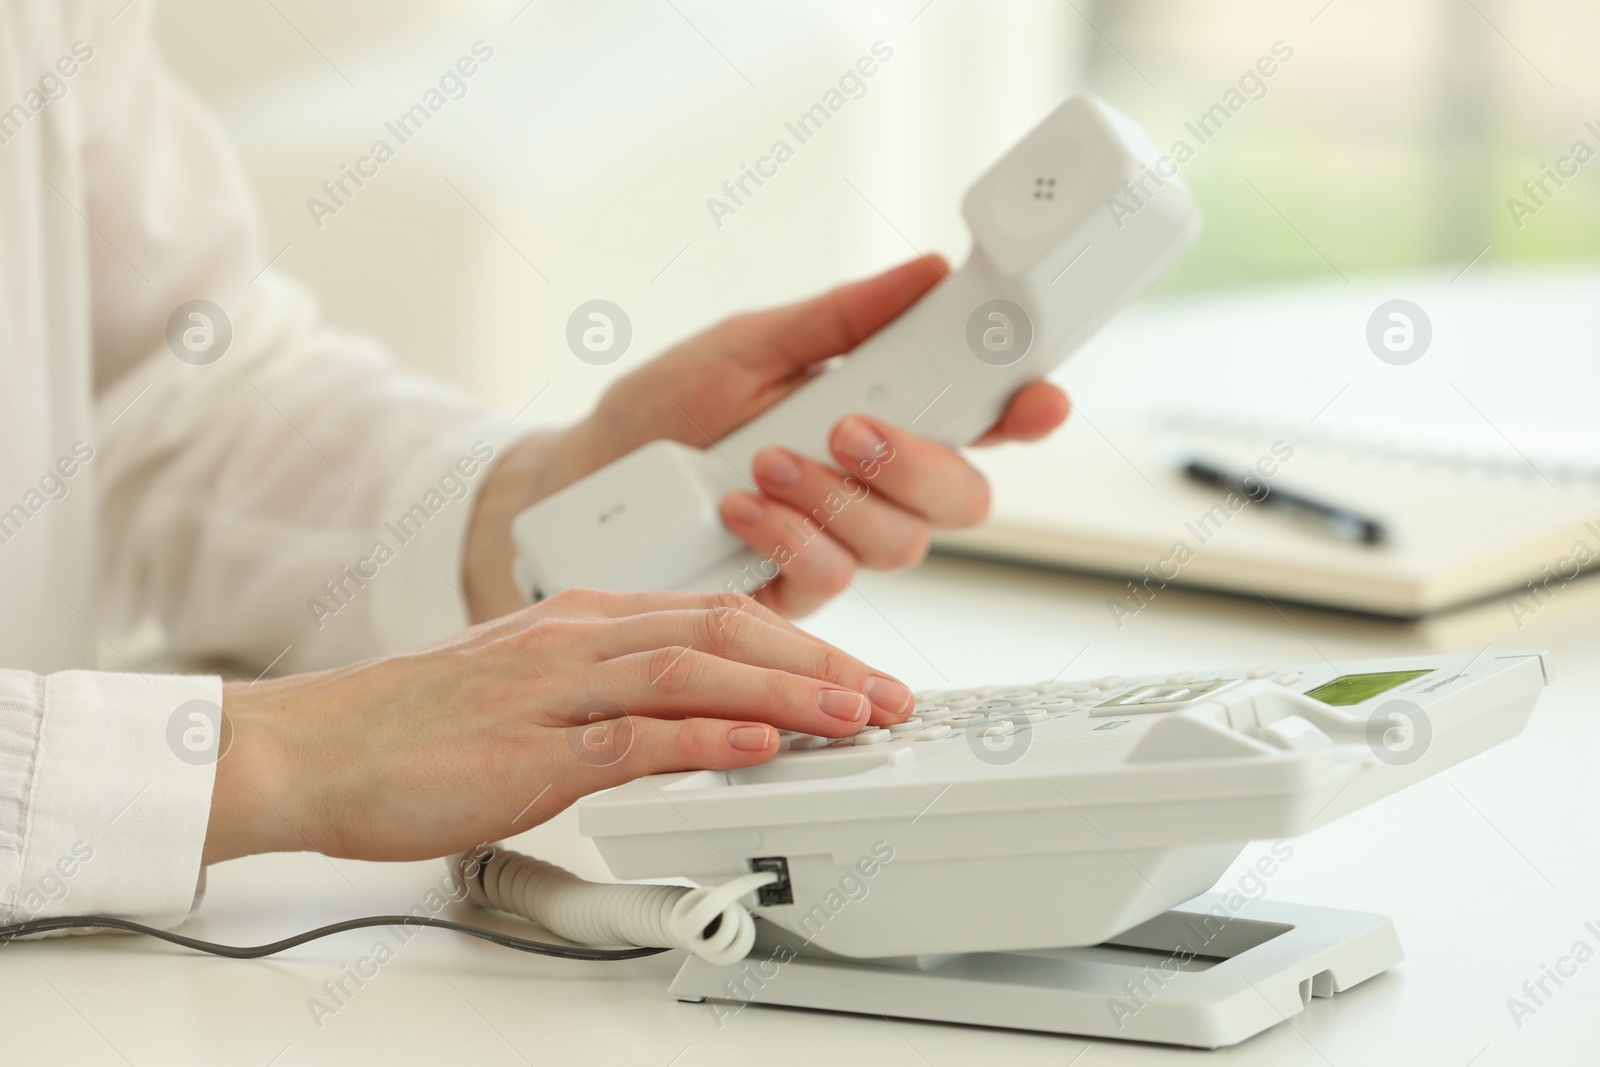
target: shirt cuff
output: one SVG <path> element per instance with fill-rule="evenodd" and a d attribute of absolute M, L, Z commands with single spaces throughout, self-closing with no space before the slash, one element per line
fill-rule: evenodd
<path fill-rule="evenodd" d="M 227 742 L 221 719 L 222 684 L 220 678 L 67 671 L 36 679 L 40 711 L 26 796 L 22 805 L 16 888 L 8 904 L 13 921 L 73 914 L 111 914 L 169 927 L 183 921 L 196 899 L 219 744 Z"/>
<path fill-rule="evenodd" d="M 410 651 L 470 626 L 462 578 L 467 536 L 477 500 L 490 470 L 509 444 L 531 432 L 499 417 L 477 421 L 442 435 L 424 448 L 396 479 L 382 509 L 383 518 L 373 549 L 386 545 L 391 557 L 383 565 L 383 581 L 373 585 L 372 621 L 383 655 Z"/>

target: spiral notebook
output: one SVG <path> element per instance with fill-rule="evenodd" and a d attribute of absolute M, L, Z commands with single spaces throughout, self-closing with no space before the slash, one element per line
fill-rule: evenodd
<path fill-rule="evenodd" d="M 1165 413 L 1145 421 L 1095 425 L 1079 418 L 1046 442 L 970 453 L 994 486 L 991 520 L 974 530 L 940 534 L 934 544 L 941 551 L 1124 577 L 1126 609 L 1135 613 L 1166 583 L 1400 618 L 1417 618 L 1497 596 L 1535 611 L 1541 597 L 1600 562 L 1600 437 L 1585 429 L 1505 429 L 1346 423 L 1282 425 L 1189 411 Z M 1258 504 L 1185 479 L 1176 460 L 1198 456 L 1239 472 L 1272 470 L 1268 483 L 1381 520 L 1389 536 L 1378 546 L 1344 540 L 1279 508 Z"/>

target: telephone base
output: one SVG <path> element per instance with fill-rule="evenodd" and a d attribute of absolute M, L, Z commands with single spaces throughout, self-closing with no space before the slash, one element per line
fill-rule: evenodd
<path fill-rule="evenodd" d="M 1248 901 L 1230 910 L 1224 895 L 1209 892 L 1096 946 L 876 960 L 851 959 L 830 953 L 767 921 L 751 955 L 738 965 L 714 966 L 694 956 L 686 961 L 670 987 L 679 1001 L 712 1003 L 719 1016 L 756 1004 L 1207 1048 L 1228 1047 L 1273 1027 L 1306 1009 L 1313 997 L 1331 997 L 1385 971 L 1404 958 L 1391 920 L 1375 914 L 1271 901 Z"/>

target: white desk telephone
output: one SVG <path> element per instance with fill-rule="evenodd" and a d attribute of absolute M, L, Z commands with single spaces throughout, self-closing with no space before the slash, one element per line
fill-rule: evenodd
<path fill-rule="evenodd" d="M 1384 916 L 1209 892 L 1252 841 L 1280 841 L 1257 862 L 1271 865 L 1285 843 L 1519 734 L 1548 676 L 1541 651 L 1485 651 L 1479 653 L 1201 671 L 921 693 L 911 721 L 834 740 L 792 734 L 770 762 L 741 770 L 654 775 L 579 801 L 579 821 L 618 878 L 688 878 L 705 888 L 587 884 L 529 858 L 501 851 L 476 871 L 474 901 L 534 918 L 556 933 L 591 944 L 671 945 L 691 950 L 670 989 L 682 1000 L 710 1002 L 718 1016 L 754 1003 L 1209 1047 L 1235 1044 L 1402 961 L 1394 925 Z"/>

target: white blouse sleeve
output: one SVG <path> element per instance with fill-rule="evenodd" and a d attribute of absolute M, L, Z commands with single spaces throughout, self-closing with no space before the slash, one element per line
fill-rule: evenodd
<path fill-rule="evenodd" d="M 91 219 L 107 240 L 95 243 L 93 320 L 100 401 L 103 572 L 114 620 L 126 623 L 152 614 L 164 625 L 175 653 L 187 660 L 222 659 L 254 672 L 276 661 L 278 671 L 313 668 L 414 647 L 467 625 L 460 575 L 463 545 L 476 491 L 513 433 L 502 416 L 491 416 L 433 380 L 401 370 L 375 342 L 323 326 L 311 295 L 264 264 L 252 198 L 223 131 L 195 97 L 164 69 L 148 32 L 140 28 L 84 70 L 100 77 L 84 159 Z M 144 5 L 129 9 L 117 27 L 149 16 Z"/>
<path fill-rule="evenodd" d="M 0 921 L 13 922 L 71 914 L 116 914 L 163 926 L 181 922 L 195 900 L 220 733 L 215 711 L 222 698 L 217 678 L 66 671 L 43 676 L 19 670 L 0 670 L 0 889 Z M 173 730 L 173 715 L 187 707 L 205 718 L 181 717 Z"/>
<path fill-rule="evenodd" d="M 55 352 L 38 373 L 7 370 L 24 415 L 7 433 L 78 433 L 60 413 L 80 410 L 93 426 L 93 463 L 77 476 L 71 501 L 29 521 L 30 546 L 13 547 L 5 562 L 15 570 L 59 519 L 82 517 L 54 534 L 65 549 L 94 542 L 65 584 L 94 608 L 79 612 L 29 574 L 21 586 L 40 586 L 41 632 L 108 631 L 154 618 L 184 661 L 226 660 L 246 674 L 312 668 L 413 647 L 466 624 L 459 574 L 473 497 L 513 434 L 507 424 L 426 378 L 398 369 L 378 344 L 324 326 L 307 291 L 266 267 L 250 194 L 221 127 L 163 67 L 149 33 L 150 4 L 59 0 L 0 8 L 6 46 L 0 65 L 8 85 L 70 47 L 75 67 L 67 89 L 6 145 L 8 180 L 0 195 L 39 208 L 0 213 L 0 223 L 39 238 L 0 249 L 6 284 L 48 278 L 21 309 L 42 323 L 33 352 Z M 215 756 L 206 758 L 206 711 L 223 701 L 218 677 L 0 669 L 0 915 L 11 920 L 98 911 L 175 924 L 194 902 L 210 806 Z"/>

